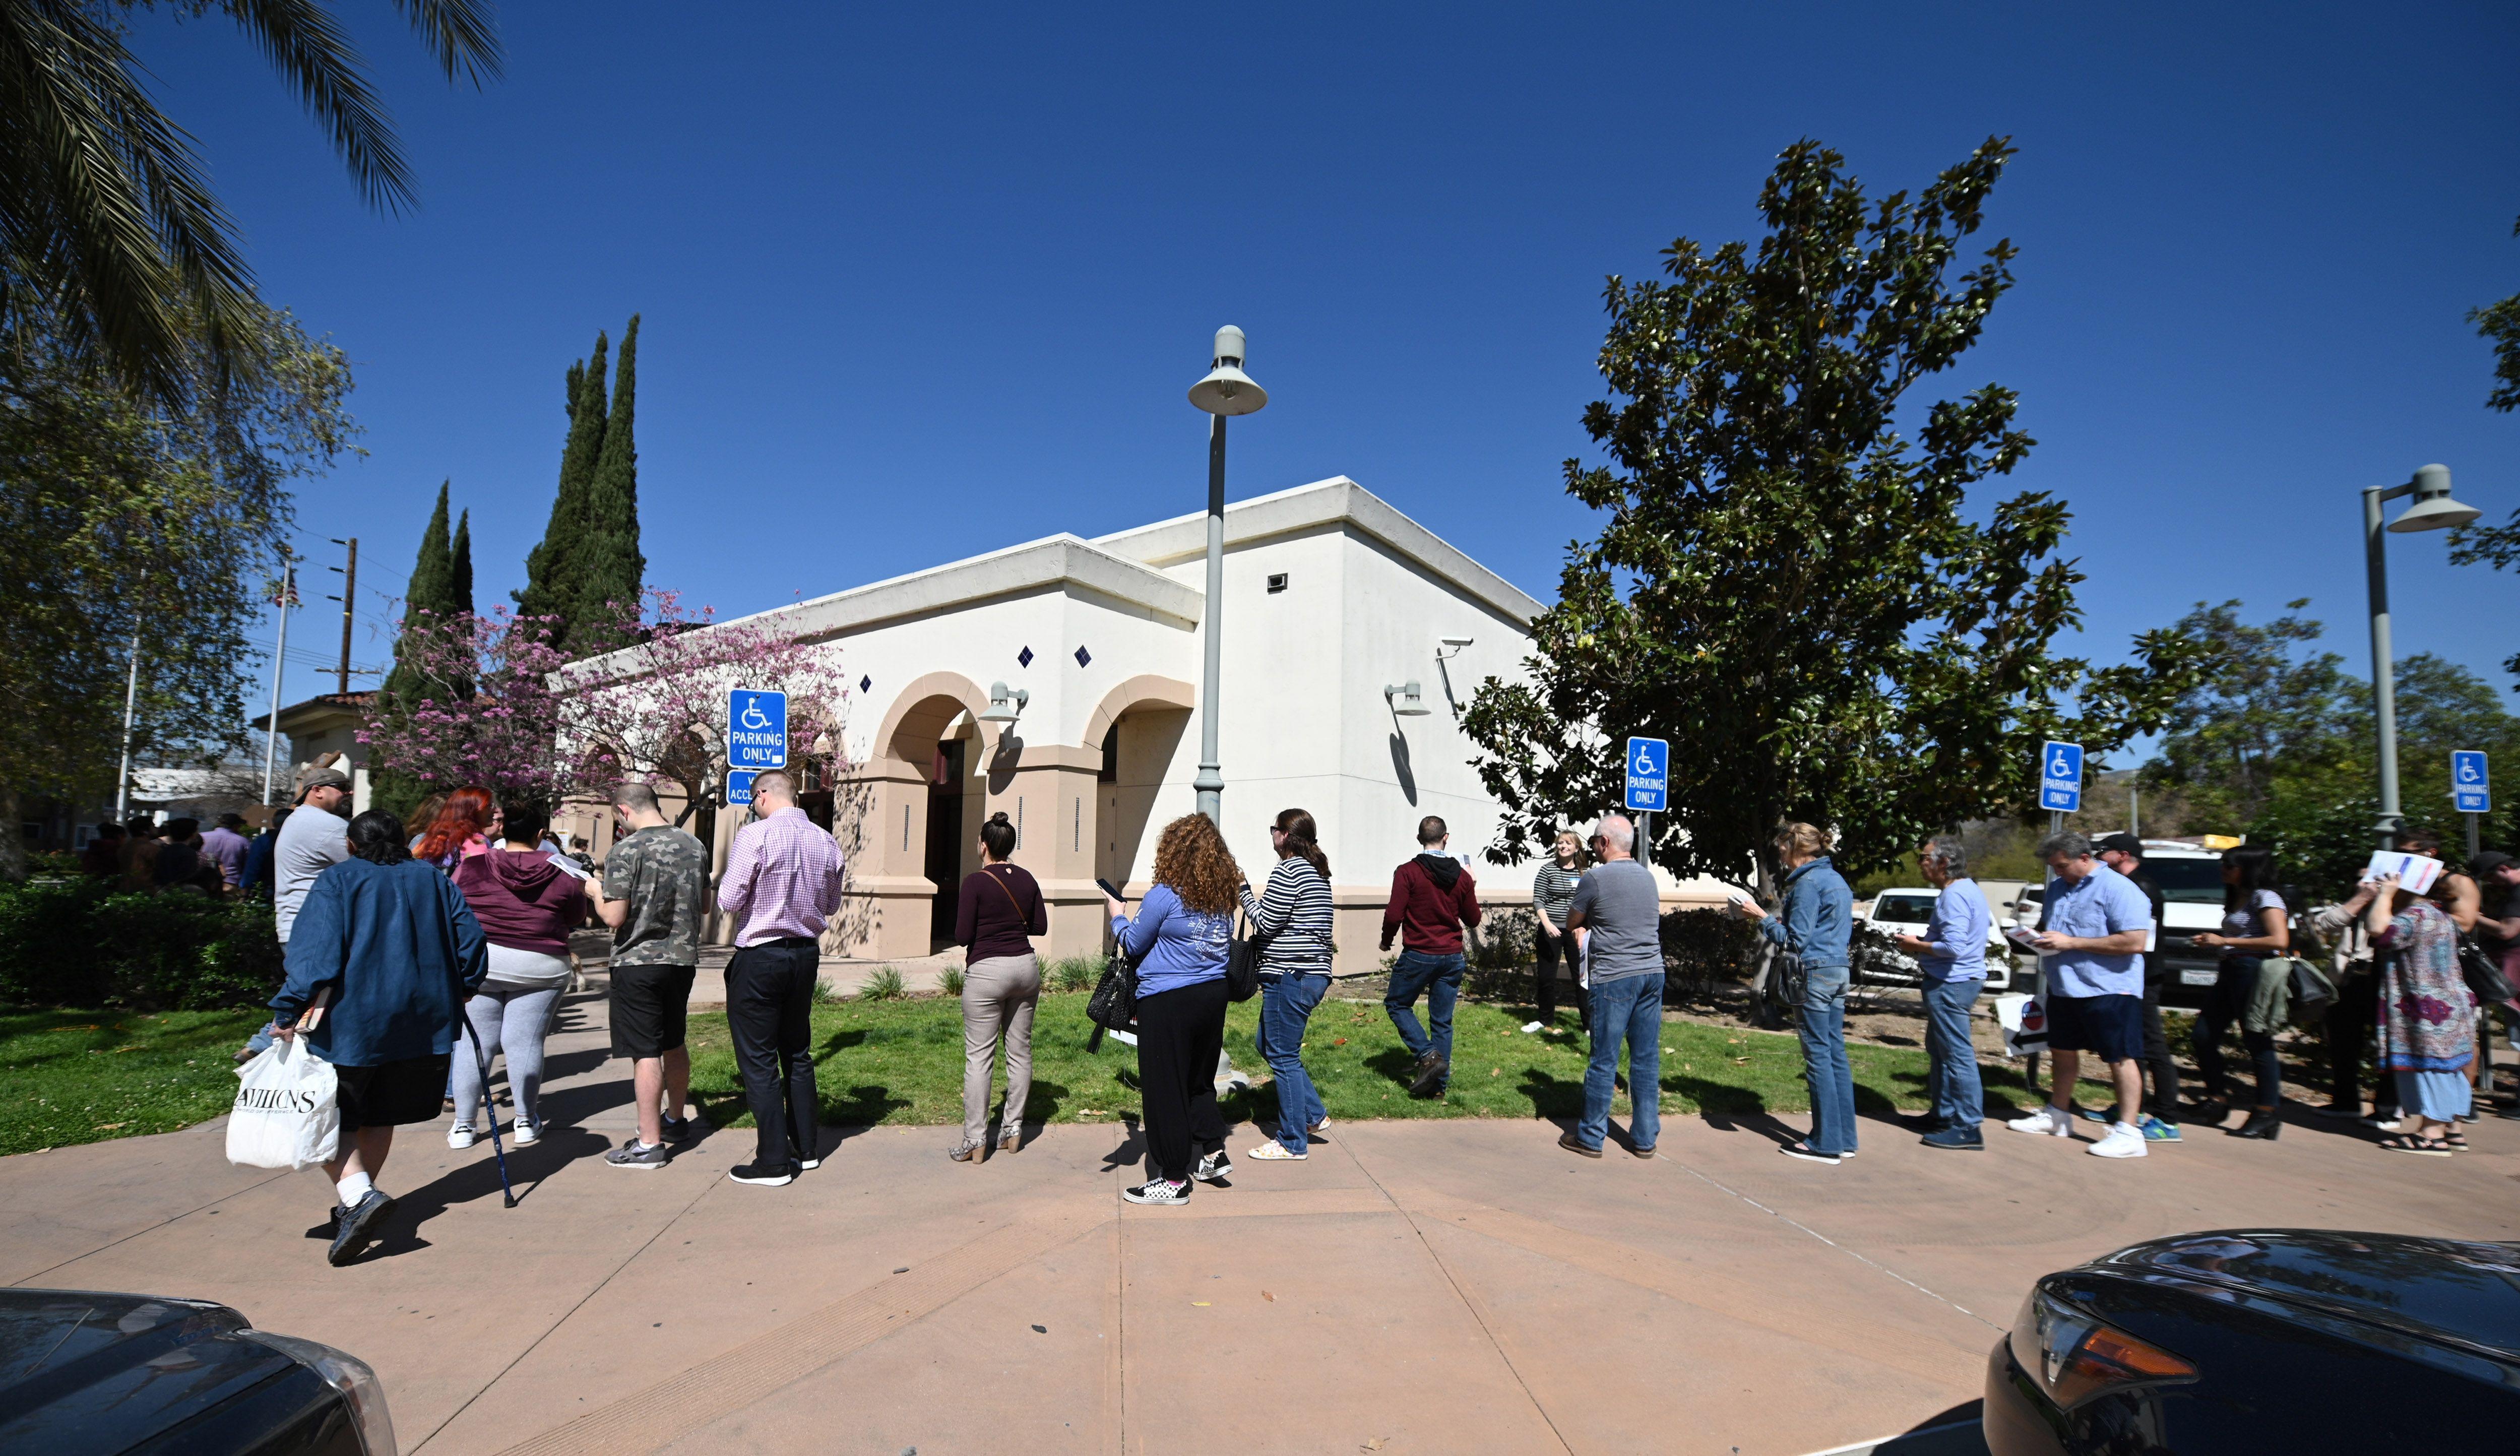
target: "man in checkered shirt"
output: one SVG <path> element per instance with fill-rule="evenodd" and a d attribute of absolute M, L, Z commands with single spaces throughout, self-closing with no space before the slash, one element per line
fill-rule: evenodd
<path fill-rule="evenodd" d="M 728 1021 L 757 1136 L 756 1159 L 730 1171 L 734 1181 L 761 1186 L 782 1186 L 820 1164 L 817 1084 L 809 1049 L 812 995 L 819 974 L 819 934 L 841 899 L 843 862 L 834 840 L 796 805 L 793 781 L 784 772 L 764 772 L 753 781 L 753 821 L 737 832 L 718 895 L 718 906 L 735 920 L 737 949 L 726 971 Z"/>

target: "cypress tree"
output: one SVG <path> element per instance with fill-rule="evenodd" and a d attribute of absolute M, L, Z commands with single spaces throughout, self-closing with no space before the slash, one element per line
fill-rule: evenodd
<path fill-rule="evenodd" d="M 587 523 L 574 566 L 577 595 L 568 646 L 573 653 L 600 651 L 620 644 L 610 624 L 637 612 L 645 566 L 637 509 L 637 457 L 635 443 L 635 355 L 640 317 L 635 314 L 629 321 L 619 353 L 609 414 L 588 494 Z"/>
<path fill-rule="evenodd" d="M 398 718 L 425 699 L 460 696 L 470 693 L 471 683 L 444 683 L 429 679 L 406 660 L 418 657 L 417 643 L 423 634 L 440 632 L 452 616 L 472 611 L 469 524 L 449 541 L 449 483 L 442 483 L 406 589 L 404 621 L 394 649 L 395 663 L 381 688 L 379 707 L 382 715 Z M 422 796 L 421 786 L 383 762 L 374 765 L 375 800 L 396 812 L 406 812 Z"/>
<path fill-rule="evenodd" d="M 583 544 L 589 530 L 589 498 L 607 426 L 604 371 L 609 341 L 601 332 L 591 360 L 574 362 L 567 375 L 567 412 L 570 423 L 562 457 L 559 485 L 543 541 L 528 554 L 528 585 L 516 597 L 521 614 L 552 617 L 552 641 L 566 642 L 582 600 Z"/>
<path fill-rule="evenodd" d="M 450 546 L 450 585 L 448 600 L 453 612 L 469 615 L 474 612 L 474 581 L 469 526 L 469 508 L 459 518 Z"/>

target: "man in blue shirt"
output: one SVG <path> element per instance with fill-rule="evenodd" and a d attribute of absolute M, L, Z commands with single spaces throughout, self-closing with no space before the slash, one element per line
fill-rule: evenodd
<path fill-rule="evenodd" d="M 1949 1150 L 1982 1150 L 1982 1087 L 1971 1033 L 1972 1010 L 1987 976 L 1985 958 L 1992 912 L 1981 890 L 1965 873 L 1965 851 L 1959 839 L 1945 835 L 1920 847 L 1917 861 L 1925 879 L 1940 890 L 1924 936 L 1901 935 L 1894 938 L 1900 949 L 1917 958 L 1923 984 L 1933 1125 L 1921 1139 L 1926 1146 Z"/>
<path fill-rule="evenodd" d="M 2032 941 L 2043 957 L 2043 981 L 2053 1071 L 2048 1105 L 2006 1125 L 2020 1131 L 2069 1137 L 2072 1118 L 2069 1108 L 2083 1051 L 2092 1053 L 2110 1067 L 2121 1116 L 2141 1107 L 2142 959 L 2152 928 L 2150 902 L 2131 881 L 2098 861 L 2085 836 L 2069 832 L 2048 837 L 2037 851 L 2054 874 L 2045 900 L 2045 929 Z M 2121 1119 L 2086 1151 L 2096 1156 L 2121 1159 L 2146 1156 L 2145 1138 L 2138 1124 Z"/>

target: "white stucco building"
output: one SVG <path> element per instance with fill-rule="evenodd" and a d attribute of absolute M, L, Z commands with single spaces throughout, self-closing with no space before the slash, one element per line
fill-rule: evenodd
<path fill-rule="evenodd" d="M 760 616 L 836 653 L 854 693 L 845 733 L 851 777 L 812 788 L 808 809 L 829 819 L 850 856 L 850 902 L 825 942 L 830 953 L 886 958 L 922 956 L 946 942 L 960 879 L 977 866 L 976 830 L 989 814 L 1004 810 L 1020 830 L 1014 859 L 1037 875 L 1054 909 L 1045 956 L 1095 952 L 1104 943 L 1098 876 L 1142 891 L 1162 824 L 1194 810 L 1206 516 L 1194 514 L 1094 539 L 1058 535 L 779 609 Z M 1455 714 L 1484 678 L 1518 673 L 1541 604 L 1351 480 L 1340 477 L 1229 505 L 1226 517 L 1220 753 L 1226 837 L 1256 886 L 1274 860 L 1267 829 L 1278 810 L 1297 805 L 1316 815 L 1333 873 L 1341 971 L 1371 971 L 1392 869 L 1413 853 L 1419 816 L 1443 815 L 1489 901 L 1528 903 L 1531 870 L 1492 867 L 1474 857 L 1493 839 L 1498 807 L 1479 783 Z M 994 682 L 1028 696 L 1015 723 L 981 722 Z M 1385 688 L 1418 683 L 1425 714 L 1396 714 Z M 738 816 L 717 816 L 721 846 Z"/>

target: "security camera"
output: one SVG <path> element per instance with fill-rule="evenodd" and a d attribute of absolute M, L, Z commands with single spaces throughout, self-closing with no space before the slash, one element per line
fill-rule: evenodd
<path fill-rule="evenodd" d="M 1474 642 L 1474 638 L 1464 637 L 1445 637 L 1440 639 L 1444 646 L 1456 649 L 1465 648 Z"/>

